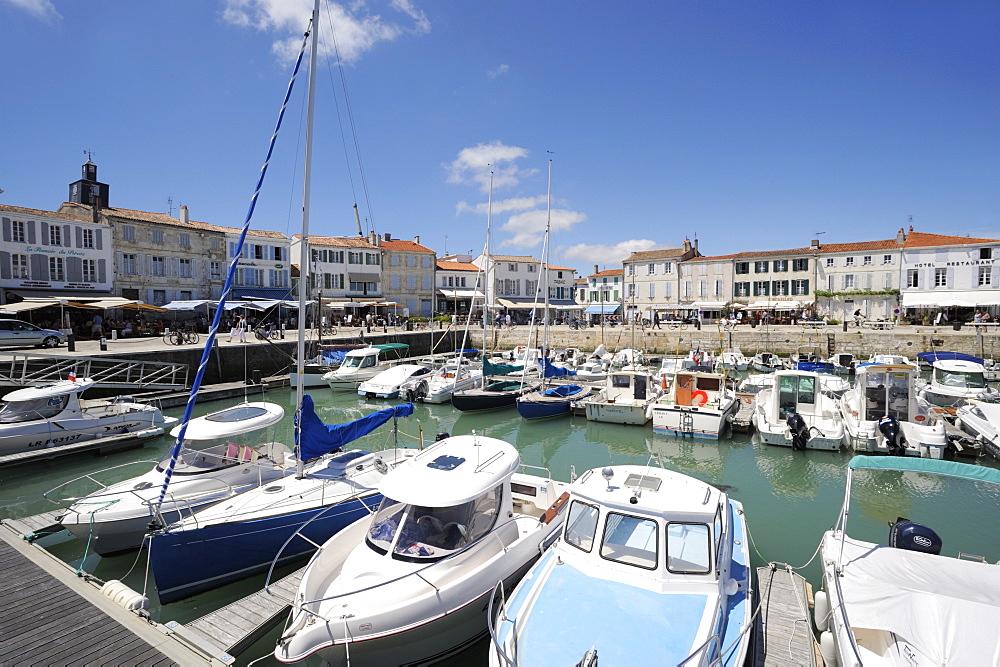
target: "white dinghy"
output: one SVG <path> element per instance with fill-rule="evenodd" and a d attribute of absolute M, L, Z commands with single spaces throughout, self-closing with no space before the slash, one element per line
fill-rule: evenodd
<path fill-rule="evenodd" d="M 399 665 L 443 657 L 487 633 L 487 599 L 499 580 L 513 587 L 561 528 L 564 485 L 547 477 L 518 473 L 519 459 L 516 449 L 507 442 L 474 434 L 446 438 L 390 472 L 378 487 L 384 498 L 375 516 L 357 521 L 323 544 L 305 569 L 287 626 L 273 654 L 282 662 L 297 662 L 315 654 L 332 663 Z"/>

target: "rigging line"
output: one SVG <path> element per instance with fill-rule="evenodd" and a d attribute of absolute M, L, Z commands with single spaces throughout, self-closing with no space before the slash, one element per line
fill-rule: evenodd
<path fill-rule="evenodd" d="M 375 224 L 375 218 L 369 194 L 356 126 L 354 120 L 352 107 L 346 81 L 346 76 L 339 50 L 335 27 L 332 20 L 329 16 L 329 5 L 327 5 L 328 18 L 331 25 L 331 32 L 343 89 L 345 105 L 353 139 L 361 182 L 369 217 L 366 221 L 371 220 L 371 225 L 367 231 L 373 231 Z"/>
<path fill-rule="evenodd" d="M 264 180 L 286 109 L 296 80 L 310 35 L 314 27 L 310 21 L 285 94 L 274 130 L 270 139 L 267 152 L 255 189 L 251 198 L 246 217 L 236 244 L 218 304 L 196 373 L 178 432 L 164 476 L 164 480 L 156 505 L 156 514 L 158 514 L 165 497 L 187 430 L 210 357 L 215 345 L 218 331 L 227 300 L 232 288 L 251 220 Z"/>
<path fill-rule="evenodd" d="M 340 104 L 335 84 L 333 78 L 332 68 L 328 58 L 326 62 L 335 107 L 338 119 L 338 127 L 340 131 L 342 145 L 345 157 L 345 162 L 347 166 L 347 173 L 350 184 L 353 201 L 357 201 L 356 189 L 347 141 L 344 131 L 344 126 L 340 108 Z M 340 59 L 339 50 L 336 43 L 332 17 L 329 14 L 329 3 L 326 5 L 327 19 L 331 27 L 331 34 L 334 34 L 334 47 L 338 62 Z"/>

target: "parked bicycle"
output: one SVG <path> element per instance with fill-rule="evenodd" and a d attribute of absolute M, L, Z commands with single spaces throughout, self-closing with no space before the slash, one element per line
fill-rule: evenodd
<path fill-rule="evenodd" d="M 681 320 L 673 320 L 666 322 L 667 328 L 675 330 L 684 330 L 688 327 L 687 323 Z"/>
<path fill-rule="evenodd" d="M 272 326 L 267 328 L 259 327 L 254 330 L 255 337 L 259 340 L 277 339 L 279 335 L 278 329 Z"/>
<path fill-rule="evenodd" d="M 578 318 L 570 320 L 569 325 L 570 329 L 577 330 L 587 328 L 587 321 Z"/>
<path fill-rule="evenodd" d="M 197 344 L 201 338 L 198 333 L 193 331 L 189 331 L 185 329 L 178 329 L 165 334 L 164 333 L 163 339 L 166 344 L 174 345 L 191 344 Z"/>

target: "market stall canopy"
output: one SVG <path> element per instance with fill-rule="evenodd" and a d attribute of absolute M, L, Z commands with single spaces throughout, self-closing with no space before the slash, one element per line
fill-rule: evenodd
<path fill-rule="evenodd" d="M 125 304 L 118 306 L 108 306 L 111 307 L 119 307 L 128 310 L 132 310 L 150 312 L 169 312 L 167 309 L 160 306 L 156 306 L 151 304 L 137 303 L 133 304 Z"/>
<path fill-rule="evenodd" d="M 714 310 L 721 310 L 726 306 L 725 302 L 715 301 L 706 301 L 704 302 L 695 302 L 694 307 L 703 309 Z"/>
<path fill-rule="evenodd" d="M 439 289 L 438 293 L 448 299 L 472 299 L 481 300 L 485 298 L 484 294 L 475 290 L 449 289 Z"/>
<path fill-rule="evenodd" d="M 216 303 L 208 300 L 184 300 L 182 301 L 172 301 L 162 306 L 162 308 L 169 311 L 182 310 L 194 310 L 206 304 L 217 305 Z"/>
<path fill-rule="evenodd" d="M 954 291 L 940 292 L 902 292 L 902 305 L 907 308 L 924 307 L 971 307 L 995 305 L 1000 305 L 1000 290 L 992 289 Z"/>
<path fill-rule="evenodd" d="M 613 314 L 620 308 L 620 304 L 591 304 L 585 308 L 584 313 L 587 314 Z"/>

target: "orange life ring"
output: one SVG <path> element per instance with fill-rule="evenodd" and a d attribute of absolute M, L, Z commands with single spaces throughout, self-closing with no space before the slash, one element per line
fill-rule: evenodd
<path fill-rule="evenodd" d="M 697 390 L 691 394 L 691 403 L 700 407 L 704 405 L 708 402 L 708 397 L 705 391 Z M 697 401 L 698 397 L 700 397 L 701 401 Z"/>

